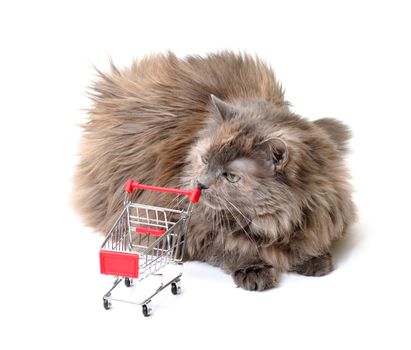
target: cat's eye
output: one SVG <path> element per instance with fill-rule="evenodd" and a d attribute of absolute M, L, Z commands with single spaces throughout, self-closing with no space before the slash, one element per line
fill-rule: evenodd
<path fill-rule="evenodd" d="M 238 182 L 241 178 L 241 177 L 235 174 L 229 173 L 224 173 L 223 175 L 229 182 L 234 183 Z"/>
<path fill-rule="evenodd" d="M 203 164 L 207 165 L 208 164 L 208 160 L 204 155 L 203 157 L 202 155 L 201 160 L 203 163 Z"/>

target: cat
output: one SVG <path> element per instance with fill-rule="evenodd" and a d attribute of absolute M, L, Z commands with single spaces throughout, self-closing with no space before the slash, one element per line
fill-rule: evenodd
<path fill-rule="evenodd" d="M 257 57 L 224 51 L 213 54 L 180 58 L 171 53 L 147 56 L 121 71 L 111 63 L 111 73 L 100 72 L 90 94 L 94 102 L 83 130 L 80 148 L 80 158 L 74 177 L 74 203 L 85 223 L 101 233 L 107 232 L 122 208 L 124 183 L 129 177 L 153 185 L 182 188 L 200 187 L 202 191 L 201 201 L 195 206 L 185 240 L 184 260 L 198 260 L 220 267 L 232 276 L 236 285 L 247 290 L 263 290 L 276 287 L 283 272 L 294 272 L 309 276 L 323 276 L 334 270 L 330 249 L 333 242 L 341 238 L 356 217 L 349 177 L 344 159 L 351 134 L 349 128 L 339 121 L 329 118 L 310 121 L 293 113 L 284 97 L 284 93 L 271 68 Z M 144 193 L 140 194 L 141 202 L 164 206 L 166 199 Z"/>

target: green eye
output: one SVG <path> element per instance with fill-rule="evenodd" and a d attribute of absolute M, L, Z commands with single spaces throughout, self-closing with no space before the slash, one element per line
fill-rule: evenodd
<path fill-rule="evenodd" d="M 234 183 L 238 182 L 241 178 L 240 176 L 230 173 L 224 173 L 223 176 L 225 176 L 225 177 L 229 182 Z"/>
<path fill-rule="evenodd" d="M 201 159 L 203 163 L 203 164 L 207 165 L 208 163 L 208 159 L 204 156 L 202 156 Z"/>

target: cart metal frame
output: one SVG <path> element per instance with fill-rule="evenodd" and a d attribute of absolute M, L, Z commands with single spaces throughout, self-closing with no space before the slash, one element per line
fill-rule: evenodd
<path fill-rule="evenodd" d="M 100 249 L 100 269 L 102 274 L 111 275 L 115 277 L 114 285 L 103 295 L 103 304 L 105 309 L 110 309 L 114 300 L 142 306 L 143 316 L 149 316 L 152 311 L 152 298 L 170 285 L 173 294 L 179 294 L 181 290 L 182 260 L 184 245 L 184 235 L 187 230 L 190 217 L 192 212 L 193 204 L 198 202 L 202 191 L 198 188 L 191 190 L 182 190 L 144 185 L 129 179 L 125 185 L 126 194 L 123 210 L 106 237 Z M 130 196 L 134 190 L 146 190 L 160 192 L 173 193 L 183 197 L 172 209 L 130 202 Z M 161 279 L 158 287 L 139 300 L 113 298 L 112 293 L 124 279 L 125 286 L 130 287 L 151 276 Z M 177 272 L 165 279 L 161 269 L 170 264 L 178 266 Z M 189 201 L 187 208 L 182 210 L 178 208 L 186 197 Z"/>

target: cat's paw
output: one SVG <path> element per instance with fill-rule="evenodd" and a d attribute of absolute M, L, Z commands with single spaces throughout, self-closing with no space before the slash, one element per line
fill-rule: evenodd
<path fill-rule="evenodd" d="M 328 274 L 334 270 L 331 254 L 327 253 L 320 256 L 310 258 L 310 259 L 299 265 L 294 268 L 293 271 L 306 276 L 315 276 L 320 277 Z"/>
<path fill-rule="evenodd" d="M 242 269 L 236 270 L 232 275 L 235 282 L 237 286 L 247 290 L 256 291 L 261 291 L 267 289 L 274 288 L 277 284 L 277 279 L 278 275 L 272 266 L 254 265 Z"/>

